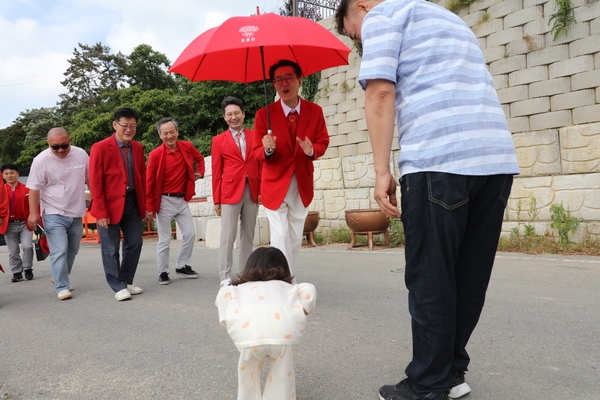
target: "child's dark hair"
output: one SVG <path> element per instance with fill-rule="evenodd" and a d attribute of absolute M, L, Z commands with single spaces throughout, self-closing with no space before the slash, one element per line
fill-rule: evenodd
<path fill-rule="evenodd" d="M 280 250 L 274 247 L 260 247 L 252 252 L 247 261 L 243 271 L 236 278 L 231 281 L 233 286 L 253 281 L 261 281 L 280 280 L 291 284 L 293 280 L 286 257 Z"/>

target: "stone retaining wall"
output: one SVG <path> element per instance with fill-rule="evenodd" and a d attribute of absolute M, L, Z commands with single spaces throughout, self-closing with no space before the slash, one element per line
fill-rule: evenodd
<path fill-rule="evenodd" d="M 527 212 L 534 196 L 539 213 L 539 222 L 535 224 L 539 233 L 550 233 L 550 205 L 561 202 L 575 216 L 583 220 L 573 240 L 579 240 L 588 234 L 600 239 L 600 0 L 574 0 L 576 24 L 570 27 L 568 34 L 553 40 L 548 21 L 554 10 L 555 2 L 544 0 L 477 0 L 459 14 L 477 36 L 485 56 L 514 139 L 521 171 L 515 180 L 505 219 L 504 229 L 507 233 L 521 222 L 531 222 Z M 318 230 L 323 232 L 345 225 L 344 211 L 348 209 L 377 207 L 372 195 L 374 180 L 371 150 L 364 117 L 364 93 L 357 81 L 360 59 L 355 50 L 350 54 L 349 65 L 323 71 L 316 101 L 323 109 L 331 138 L 330 145 L 324 157 L 315 162 L 315 198 L 309 209 L 319 211 L 321 219 Z M 209 174 L 206 179 L 198 182 L 196 195 L 206 197 L 210 201 L 192 206 L 195 216 L 213 217 Z M 332 18 L 320 22 L 334 32 Z M 350 39 L 341 39 L 354 49 Z M 397 171 L 394 160 L 389 163 Z M 399 151 L 395 140 L 394 151 Z"/>

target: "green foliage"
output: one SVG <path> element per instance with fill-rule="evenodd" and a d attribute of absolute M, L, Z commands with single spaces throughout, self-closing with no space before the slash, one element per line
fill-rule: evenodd
<path fill-rule="evenodd" d="M 20 167 L 27 167 L 38 153 L 47 147 L 45 140 L 48 130 L 57 126 L 64 126 L 71 135 L 74 144 L 89 152 L 92 144 L 113 134 L 112 117 L 114 110 L 120 107 L 132 107 L 140 113 L 136 138 L 148 152 L 161 143 L 155 129 L 155 122 L 164 117 L 171 117 L 179 122 L 180 139 L 193 141 L 205 156 L 209 156 L 212 137 L 227 129 L 220 106 L 221 102 L 228 94 L 242 99 L 246 106 L 245 126 L 252 127 L 256 111 L 266 105 L 263 81 L 246 84 L 220 81 L 200 82 L 191 82 L 186 78 L 165 72 L 170 63 L 166 56 L 144 44 L 137 46 L 128 57 L 120 53 L 112 54 L 109 47 L 98 43 L 92 46 L 81 44 L 74 51 L 62 83 L 66 89 L 57 107 L 24 110 L 11 126 L 0 130 L 0 161 L 5 162 L 18 162 Z M 276 92 L 271 84 L 266 86 L 268 103 L 274 100 Z"/>
<path fill-rule="evenodd" d="M 550 16 L 548 23 L 552 23 L 551 32 L 553 35 L 553 39 L 555 42 L 559 35 L 563 33 L 566 35 L 568 32 L 570 25 L 576 23 L 574 8 L 570 0 L 556 0 L 555 11 L 557 11 Z"/>
<path fill-rule="evenodd" d="M 321 73 L 317 72 L 306 77 L 302 79 L 302 96 L 306 99 L 313 102 L 318 91 L 318 87 L 321 77 Z"/>
<path fill-rule="evenodd" d="M 466 7 L 473 3 L 476 0 L 451 0 L 447 3 L 446 8 L 457 15 L 460 10 L 461 10 Z"/>
<path fill-rule="evenodd" d="M 390 223 L 389 232 L 390 247 L 396 247 L 405 245 L 406 239 L 404 233 L 402 222 L 398 219 L 390 217 L 389 219 Z"/>
<path fill-rule="evenodd" d="M 569 237 L 574 233 L 580 224 L 580 220 L 577 218 L 572 216 L 569 210 L 566 211 L 561 201 L 561 204 L 553 204 L 550 209 L 552 222 L 551 227 L 557 230 L 559 235 L 559 242 L 562 247 L 565 248 L 571 243 Z"/>
<path fill-rule="evenodd" d="M 151 46 L 144 44 L 136 46 L 128 58 L 128 64 L 124 71 L 124 75 L 127 77 L 127 81 L 130 86 L 137 86 L 144 90 L 161 89 L 174 89 L 176 85 L 174 78 L 165 71 L 170 67 L 170 62 L 164 54 L 154 51 Z"/>

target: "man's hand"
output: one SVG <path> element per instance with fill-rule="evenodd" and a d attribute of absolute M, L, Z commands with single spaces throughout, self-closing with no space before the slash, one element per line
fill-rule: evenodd
<path fill-rule="evenodd" d="M 376 175 L 376 181 L 374 189 L 374 197 L 380 208 L 387 216 L 392 217 L 399 218 L 401 214 L 397 206 L 396 191 L 396 182 L 391 173 L 388 171 L 385 173 L 380 175 Z"/>
<path fill-rule="evenodd" d="M 307 156 L 313 156 L 314 154 L 313 147 L 312 143 L 309 138 L 305 137 L 304 141 L 298 137 L 296 137 L 296 140 L 304 152 Z"/>
<path fill-rule="evenodd" d="M 97 219 L 97 225 L 100 226 L 105 229 L 108 229 L 108 226 L 110 222 L 109 218 L 103 218 L 101 219 Z"/>
<path fill-rule="evenodd" d="M 276 143 L 277 137 L 273 135 L 264 135 L 262 139 L 262 143 L 265 150 L 269 150 L 270 149 L 274 150 L 276 147 Z"/>
<path fill-rule="evenodd" d="M 221 204 L 214 204 L 214 209 L 217 216 L 221 216 Z"/>
<path fill-rule="evenodd" d="M 152 221 L 155 219 L 156 215 L 156 213 L 154 212 L 147 212 L 146 215 L 146 219 Z"/>
<path fill-rule="evenodd" d="M 28 219 L 27 224 L 31 229 L 35 229 L 36 228 L 38 223 L 39 223 L 40 218 L 39 214 L 35 213 L 30 213 Z"/>
<path fill-rule="evenodd" d="M 196 172 L 195 174 L 194 172 L 194 178 L 195 180 L 202 179 L 203 177 L 203 175 Z"/>

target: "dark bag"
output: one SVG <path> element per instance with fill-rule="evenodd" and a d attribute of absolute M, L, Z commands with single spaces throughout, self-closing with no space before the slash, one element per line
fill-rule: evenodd
<path fill-rule="evenodd" d="M 41 261 L 45 260 L 48 256 L 50 252 L 46 235 L 45 230 L 38 224 L 35 232 L 37 236 L 37 239 L 33 240 L 33 243 L 37 261 Z"/>

